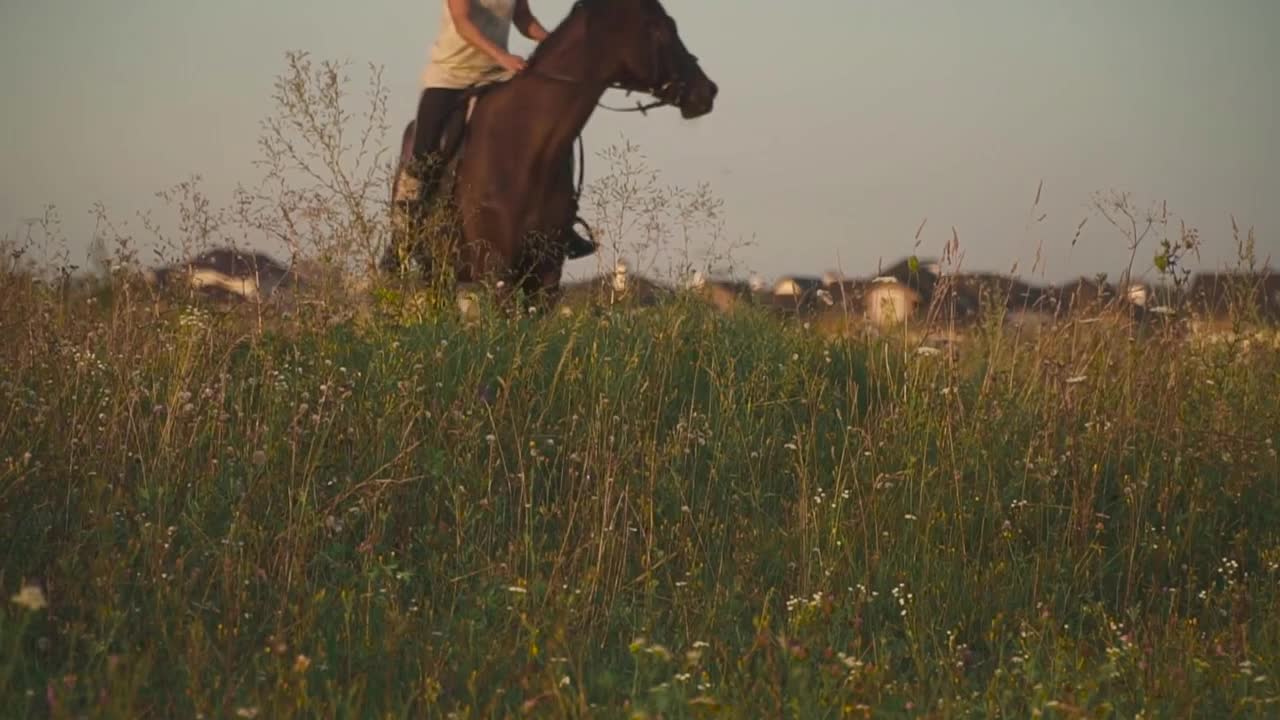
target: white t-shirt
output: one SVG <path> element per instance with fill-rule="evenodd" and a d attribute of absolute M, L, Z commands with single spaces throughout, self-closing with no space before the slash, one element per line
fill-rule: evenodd
<path fill-rule="evenodd" d="M 448 8 L 448 0 L 444 0 L 439 34 L 430 52 L 429 61 L 422 77 L 423 87 L 462 88 L 499 79 L 507 72 L 484 52 L 471 44 L 458 33 Z M 507 49 L 513 18 L 516 0 L 470 0 L 470 18 L 484 36 L 500 48 Z"/>

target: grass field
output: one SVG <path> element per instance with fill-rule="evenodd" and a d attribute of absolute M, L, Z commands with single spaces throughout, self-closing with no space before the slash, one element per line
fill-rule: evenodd
<path fill-rule="evenodd" d="M 357 321 L 333 305 L 301 304 L 289 316 L 164 304 L 116 293 L 70 302 L 22 275 L 4 275 L 0 324 L 0 589 L 0 715 L 7 717 L 1276 717 L 1280 712 L 1280 368 L 1275 336 L 1240 334 L 1214 344 L 1103 323 L 1069 323 L 1024 339 L 993 326 L 974 328 L 959 353 L 922 351 L 903 336 L 834 340 L 750 310 L 723 316 L 695 302 L 546 319 L 488 317 L 464 326 L 451 313 L 408 316 L 388 300 Z"/>
<path fill-rule="evenodd" d="M 379 286 L 352 296 L 329 286 L 289 304 L 188 305 L 120 280 L 143 267 L 142 245 L 184 257 L 207 243 L 282 241 L 297 258 L 370 268 L 386 238 L 388 92 L 374 72 L 368 94 L 349 91 L 343 67 L 293 53 L 272 97 L 278 114 L 263 121 L 261 176 L 219 209 L 193 179 L 160 193 L 173 223 L 145 213 L 130 229 L 96 206 L 95 261 L 116 278 L 95 293 L 36 278 L 20 259 L 55 242 L 0 243 L 0 718 L 979 717 L 1280 717 L 1280 335 L 1239 322 L 1212 341 L 1163 315 L 1144 327 L 1082 317 L 1021 335 L 994 316 L 971 327 L 952 350 L 922 346 L 915 331 L 834 337 L 751 306 L 720 314 L 690 295 L 656 307 L 513 319 L 490 312 L 467 324 L 437 300 Z M 706 239 L 725 241 L 722 207 L 708 189 L 665 188 L 630 144 L 596 154 L 610 168 L 586 188 L 587 213 L 614 253 L 653 264 Z M 1135 259 L 1177 282 L 1200 239 L 1161 207 L 1142 211 L 1125 194 L 1098 204 Z M 1233 227 L 1242 260 L 1254 256 L 1253 235 Z M 47 213 L 39 229 L 56 241 L 56 214 Z"/>

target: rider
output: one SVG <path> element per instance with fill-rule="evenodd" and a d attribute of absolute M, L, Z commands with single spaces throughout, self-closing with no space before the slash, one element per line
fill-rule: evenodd
<path fill-rule="evenodd" d="M 445 123 L 467 88 L 502 79 L 525 68 L 525 60 L 508 51 L 508 38 L 512 24 L 526 37 L 540 43 L 549 33 L 532 14 L 527 0 L 444 0 L 440 29 L 422 78 L 424 88 L 418 105 L 412 153 L 415 162 L 409 163 L 401 177 L 396 203 L 403 205 L 423 202 L 439 180 L 444 159 L 438 153 Z M 572 260 L 596 252 L 597 245 L 579 236 L 571 227 L 563 229 L 563 237 L 567 243 L 566 256 Z"/>

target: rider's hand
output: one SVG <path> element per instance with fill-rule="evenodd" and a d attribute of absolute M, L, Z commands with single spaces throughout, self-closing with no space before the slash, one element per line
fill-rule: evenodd
<path fill-rule="evenodd" d="M 517 55 L 508 53 L 498 59 L 499 64 L 505 69 L 513 73 L 517 73 L 525 69 L 526 65 L 526 61 Z"/>

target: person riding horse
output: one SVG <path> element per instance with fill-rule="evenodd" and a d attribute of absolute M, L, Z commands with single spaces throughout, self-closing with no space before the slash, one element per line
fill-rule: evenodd
<path fill-rule="evenodd" d="M 447 123 L 470 89 L 501 81 L 525 69 L 525 60 L 507 50 L 511 25 L 537 44 L 550 35 L 532 13 L 527 0 L 444 0 L 440 28 L 422 78 L 423 89 L 418 105 L 412 140 L 412 162 L 405 164 L 398 179 L 393 211 L 401 218 L 418 218 L 439 186 L 449 159 L 440 151 Z M 570 226 L 560 230 L 560 241 L 565 244 L 565 258 L 572 259 L 585 257 L 597 252 L 597 244 L 582 237 Z M 402 261 L 403 248 L 392 247 L 383 260 L 384 270 L 396 270 Z M 406 240 L 393 237 L 393 247 Z"/>
<path fill-rule="evenodd" d="M 669 105 L 688 121 L 711 113 L 719 90 L 687 46 L 661 0 L 575 0 L 569 12 L 525 62 L 502 54 L 509 25 L 518 22 L 532 35 L 531 14 L 516 9 L 521 0 L 449 0 L 444 40 L 433 54 L 420 151 L 443 161 L 444 167 L 406 179 L 404 169 L 419 166 L 414 151 L 418 120 L 410 121 L 402 137 L 396 181 L 392 189 L 392 233 L 382 267 L 397 271 L 407 259 L 401 251 L 410 249 L 425 278 L 463 287 L 475 284 L 491 290 L 498 306 L 509 312 L 545 309 L 555 305 L 571 243 L 593 252 L 595 244 L 572 239 L 572 228 L 579 223 L 580 174 L 575 184 L 573 150 L 604 94 L 613 89 L 650 95 L 653 101 L 636 105 L 636 112 Z M 473 24 L 492 26 L 489 54 L 463 37 L 463 23 L 453 23 L 454 7 Z M 450 87 L 502 76 L 504 63 L 528 66 L 502 82 L 490 82 L 481 89 Z M 421 190 L 437 177 L 442 181 L 430 208 L 420 205 Z M 455 106 L 432 112 L 441 91 L 457 91 Z M 441 233 L 418 233 L 419 222 L 437 222 Z M 451 47 L 471 56 L 475 63 L 455 60 Z M 449 78 L 449 71 L 460 68 L 465 79 Z M 420 206 L 410 214 L 396 208 Z"/>

